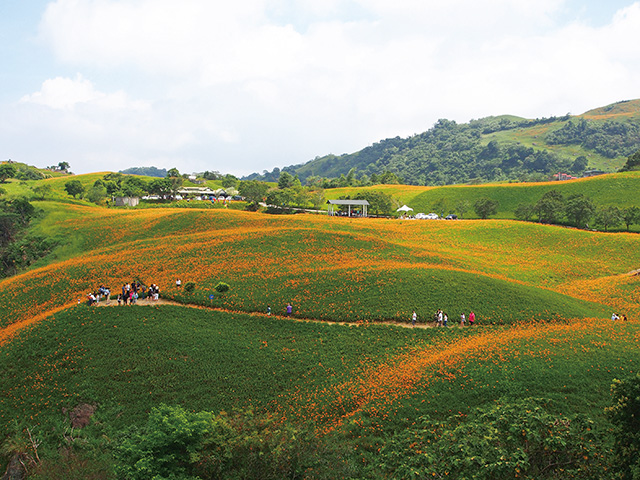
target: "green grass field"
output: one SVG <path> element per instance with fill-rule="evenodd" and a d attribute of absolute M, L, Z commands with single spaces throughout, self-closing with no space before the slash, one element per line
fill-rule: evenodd
<path fill-rule="evenodd" d="M 424 416 L 444 422 L 456 414 L 532 397 L 547 399 L 553 414 L 585 414 L 605 433 L 610 426 L 603 410 L 612 401 L 608 393 L 612 380 L 637 373 L 640 305 L 640 277 L 627 274 L 640 267 L 640 236 L 633 233 L 603 233 L 507 220 L 409 221 L 390 219 L 349 219 L 315 215 L 276 216 L 228 209 L 167 208 L 129 209 L 105 208 L 57 197 L 33 203 L 44 212 L 31 231 L 57 239 L 59 246 L 27 271 L 0 282 L 0 428 L 0 441 L 6 450 L 27 427 L 42 439 L 41 456 L 64 471 L 64 478 L 113 478 L 114 453 L 128 427 L 142 427 L 151 409 L 161 404 L 180 405 L 190 411 L 250 411 L 301 429 L 344 449 L 355 478 L 395 478 L 378 457 L 378 450 Z M 380 185 L 414 205 L 430 206 L 438 198 L 471 198 L 491 192 L 507 207 L 555 188 L 586 193 L 611 204 L 632 205 L 639 174 L 610 175 L 583 181 L 552 184 L 429 188 Z M 161 297 L 192 306 L 91 308 L 77 303 L 102 283 L 111 287 L 114 299 L 122 283 L 134 280 L 160 285 Z M 68 410 L 83 403 L 98 407 L 91 425 L 72 448 L 77 462 L 89 462 L 102 476 L 88 476 L 86 468 L 61 457 L 61 448 L 69 434 Z M 421 327 L 439 307 L 449 313 L 451 328 L 406 328 L 415 309 Z M 458 328 L 459 313 L 476 312 L 479 326 Z M 631 322 L 612 324 L 611 312 L 627 313 Z M 287 302 L 293 302 L 295 320 L 282 318 Z M 214 291 L 220 280 L 232 286 L 224 295 Z M 0 473 L 10 458 L 4 453 L 0 457 Z M 183 288 L 175 287 L 175 278 L 182 278 Z M 183 286 L 195 282 L 193 293 Z M 26 185 L 12 184 L 16 193 Z M 270 305 L 274 316 L 263 314 Z"/>

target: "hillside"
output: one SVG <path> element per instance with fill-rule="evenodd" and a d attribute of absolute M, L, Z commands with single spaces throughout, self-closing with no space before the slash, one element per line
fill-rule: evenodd
<path fill-rule="evenodd" d="M 304 164 L 285 167 L 281 170 L 298 175 L 302 181 L 316 176 L 331 178 L 339 177 L 354 169 L 357 177 L 379 175 L 388 170 L 402 177 L 405 183 L 415 185 L 444 185 L 474 182 L 488 182 L 510 180 L 543 180 L 558 172 L 567 172 L 579 176 L 586 170 L 596 169 L 611 172 L 618 170 L 628 156 L 640 149 L 640 100 L 631 100 L 588 111 L 582 115 L 532 119 L 527 119 L 506 115 L 474 120 L 464 124 L 442 119 L 426 132 L 406 138 L 399 137 L 386 139 L 351 154 L 322 156 Z M 247 178 L 275 179 L 255 174 Z"/>
<path fill-rule="evenodd" d="M 640 199 L 633 192 L 640 187 L 640 172 L 624 172 L 597 176 L 567 181 L 560 181 L 525 183 L 500 183 L 476 185 L 456 185 L 436 187 L 424 187 L 408 185 L 378 185 L 366 187 L 351 187 L 328 189 L 324 192 L 328 199 L 337 199 L 344 196 L 351 196 L 364 191 L 381 191 L 395 199 L 399 205 L 405 204 L 414 209 L 413 213 L 434 211 L 438 213 L 460 213 L 458 210 L 460 202 L 466 201 L 470 206 L 480 198 L 491 198 L 499 203 L 497 218 L 514 219 L 514 210 L 521 204 L 534 204 L 548 191 L 555 190 L 567 197 L 571 195 L 582 194 L 589 198 L 598 206 L 616 206 L 621 208 L 640 207 Z M 478 217 L 470 207 L 463 217 L 472 219 Z"/>
<path fill-rule="evenodd" d="M 476 416 L 534 401 L 550 419 L 540 432 L 576 421 L 558 415 L 588 415 L 601 432 L 611 431 L 603 410 L 610 402 L 606 392 L 614 378 L 633 372 L 638 360 L 639 277 L 629 274 L 640 267 L 640 235 L 623 233 L 609 234 L 501 219 L 427 222 L 304 215 L 283 216 L 218 208 L 108 208 L 64 195 L 64 178 L 6 183 L 9 198 L 27 195 L 40 184 L 52 185 L 47 195 L 31 200 L 41 212 L 29 230 L 57 241 L 52 252 L 18 275 L 0 281 L 0 440 L 0 473 L 14 451 L 33 456 L 27 440 L 32 433 L 40 441 L 39 460 L 28 464 L 34 478 L 149 478 L 149 472 L 127 455 L 149 448 L 142 438 L 152 415 L 183 407 L 167 425 L 210 411 L 228 461 L 210 463 L 216 454 L 194 455 L 210 443 L 204 442 L 183 459 L 173 444 L 174 466 L 198 457 L 191 478 L 276 478 L 292 476 L 320 478 L 406 478 L 406 468 L 421 468 L 431 477 L 451 471 L 449 464 L 428 465 L 408 437 L 428 438 L 418 429 L 426 420 L 442 422 L 442 432 L 461 424 L 453 415 Z M 519 200 L 535 198 L 549 188 L 587 192 L 605 204 L 634 205 L 640 173 L 632 172 L 570 182 L 434 188 L 396 185 L 376 186 L 414 206 L 430 206 L 436 200 L 496 196 L 508 210 Z M 134 280 L 159 286 L 161 298 L 174 300 L 178 305 L 118 306 L 115 299 L 123 284 Z M 608 468 L 610 449 L 607 439 L 595 441 L 600 456 L 582 455 L 579 468 Z M 86 307 L 86 295 L 102 284 L 112 288 L 111 307 Z M 83 408 L 96 412 L 87 429 L 71 428 L 69 413 Z M 433 328 L 433 313 L 439 308 L 449 314 L 449 328 Z M 457 327 L 461 312 L 477 314 L 477 328 Z M 580 435 L 553 430 L 565 445 L 581 445 Z M 627 314 L 632 321 L 611 326 L 611 311 Z M 87 187 L 103 174 L 74 176 Z M 230 291 L 221 294 L 214 289 L 219 282 L 229 283 Z M 136 476 L 121 473 L 135 464 L 143 470 Z M 293 305 L 293 320 L 284 317 L 288 302 Z M 412 311 L 418 314 L 418 327 L 410 328 Z M 152 454 L 147 469 L 162 456 Z M 203 464 L 218 473 L 202 473 Z"/>

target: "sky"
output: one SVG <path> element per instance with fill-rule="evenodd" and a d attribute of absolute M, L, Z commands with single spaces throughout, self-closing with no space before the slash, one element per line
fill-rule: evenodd
<path fill-rule="evenodd" d="M 426 131 L 441 117 L 461 123 L 492 115 L 510 114 L 530 118 L 579 113 L 619 101 L 640 98 L 640 1 L 598 0 L 241 0 L 235 2 L 215 0 L 0 0 L 0 161 L 10 159 L 41 167 L 68 162 L 75 173 L 116 171 L 136 166 L 177 167 L 181 173 L 216 171 L 240 176 L 304 162 L 328 154 L 352 153 L 384 138 L 405 137 Z"/>

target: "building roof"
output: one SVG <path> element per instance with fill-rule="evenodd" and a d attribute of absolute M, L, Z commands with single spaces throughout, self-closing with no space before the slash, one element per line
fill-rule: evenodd
<path fill-rule="evenodd" d="M 341 205 L 362 206 L 368 206 L 370 205 L 368 201 L 364 200 L 328 200 L 327 203 L 333 205 Z"/>

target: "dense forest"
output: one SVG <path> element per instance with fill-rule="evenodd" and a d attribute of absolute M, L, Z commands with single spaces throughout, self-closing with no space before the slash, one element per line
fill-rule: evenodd
<path fill-rule="evenodd" d="M 490 117 L 461 124 L 441 118 L 429 131 L 406 138 L 397 137 L 386 139 L 351 154 L 319 156 L 307 163 L 250 175 L 247 179 L 276 181 L 282 170 L 298 176 L 305 183 L 317 183 L 318 178 L 336 179 L 351 172 L 365 184 L 371 177 L 392 173 L 404 183 L 415 185 L 439 185 L 501 181 L 536 181 L 547 180 L 554 174 L 561 172 L 581 176 L 583 172 L 594 168 L 587 156 L 567 152 L 572 148 L 608 159 L 625 157 L 640 149 L 640 124 L 632 118 L 600 120 L 566 116 L 528 120 L 517 117 Z M 535 130 L 543 131 L 542 135 L 527 134 L 536 142 L 520 142 L 515 139 Z"/>

